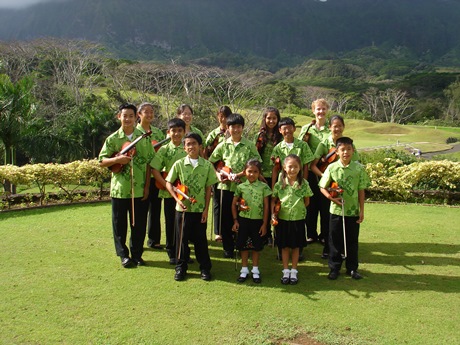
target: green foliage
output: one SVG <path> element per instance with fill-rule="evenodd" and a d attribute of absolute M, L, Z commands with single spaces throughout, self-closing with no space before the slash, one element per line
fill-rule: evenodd
<path fill-rule="evenodd" d="M 406 165 L 413 163 L 417 161 L 417 159 L 414 155 L 410 154 L 403 150 L 399 150 L 392 148 L 383 148 L 385 149 L 380 149 L 368 151 L 359 151 L 361 163 L 365 165 L 369 163 L 377 163 L 386 161 L 387 159 L 391 159 L 395 162 L 398 162 L 397 165 L 401 164 Z"/>
<path fill-rule="evenodd" d="M 450 137 L 446 139 L 446 143 L 448 144 L 451 143 L 456 143 L 458 140 L 458 138 L 454 137 Z"/>

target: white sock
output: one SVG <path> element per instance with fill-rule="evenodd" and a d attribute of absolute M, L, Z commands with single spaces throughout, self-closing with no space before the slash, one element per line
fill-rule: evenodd
<path fill-rule="evenodd" d="M 283 278 L 289 278 L 290 276 L 291 271 L 288 269 L 283 269 Z"/>
<path fill-rule="evenodd" d="M 248 267 L 242 267 L 241 271 L 240 272 L 240 277 L 245 278 L 246 278 L 249 272 Z"/>
<path fill-rule="evenodd" d="M 290 277 L 296 279 L 297 279 L 297 275 L 298 271 L 297 269 L 291 269 L 291 272 Z"/>
<path fill-rule="evenodd" d="M 254 266 L 252 270 L 251 271 L 251 272 L 253 276 L 253 278 L 259 278 L 260 276 L 260 272 L 258 268 L 258 266 Z"/>

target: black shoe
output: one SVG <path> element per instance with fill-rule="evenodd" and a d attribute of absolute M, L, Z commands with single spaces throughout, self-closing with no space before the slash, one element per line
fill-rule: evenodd
<path fill-rule="evenodd" d="M 291 277 L 289 280 L 289 284 L 292 285 L 296 285 L 298 282 L 298 278 Z"/>
<path fill-rule="evenodd" d="M 248 276 L 246 275 L 245 277 L 241 276 L 240 275 L 237 279 L 237 282 L 242 283 L 246 281 Z"/>
<path fill-rule="evenodd" d="M 234 252 L 232 251 L 224 251 L 224 255 L 223 253 L 224 258 L 226 258 L 233 259 L 234 257 Z"/>
<path fill-rule="evenodd" d="M 169 258 L 169 264 L 172 265 L 176 265 L 176 259 L 174 258 Z"/>
<path fill-rule="evenodd" d="M 186 273 L 185 271 L 181 269 L 177 269 L 175 275 L 174 274 L 174 279 L 177 281 L 183 281 L 185 278 Z"/>
<path fill-rule="evenodd" d="M 211 274 L 209 270 L 201 270 L 201 279 L 206 281 L 210 281 L 211 279 Z"/>
<path fill-rule="evenodd" d="M 146 265 L 145 261 L 141 258 L 137 258 L 139 259 L 133 259 L 134 263 L 138 266 L 146 266 Z"/>
<path fill-rule="evenodd" d="M 253 282 L 257 284 L 260 284 L 262 280 L 261 281 L 260 275 L 259 273 L 259 277 L 255 278 L 255 277 L 252 278 Z"/>
<path fill-rule="evenodd" d="M 121 259 L 121 263 L 124 268 L 129 268 L 133 267 L 133 263 L 131 259 L 128 257 L 122 257 Z"/>
<path fill-rule="evenodd" d="M 329 257 L 328 253 L 322 253 L 321 258 L 324 259 L 328 259 L 328 255 Z"/>
<path fill-rule="evenodd" d="M 328 279 L 331 280 L 336 280 L 338 277 L 340 273 L 338 272 L 340 271 L 333 270 L 332 269 L 328 275 Z"/>
<path fill-rule="evenodd" d="M 347 270 L 347 274 L 349 274 L 350 275 L 352 279 L 358 280 L 363 278 L 361 274 L 359 272 L 355 271 L 348 272 Z"/>
<path fill-rule="evenodd" d="M 290 281 L 290 278 L 288 277 L 284 277 L 284 275 L 281 279 L 281 283 L 284 285 L 288 285 Z"/>
<path fill-rule="evenodd" d="M 310 244 L 311 244 L 317 241 L 317 239 L 315 238 L 307 238 L 307 243 Z"/>
<path fill-rule="evenodd" d="M 305 260 L 305 258 L 303 254 L 301 254 L 300 256 L 299 254 L 298 262 L 306 261 Z"/>

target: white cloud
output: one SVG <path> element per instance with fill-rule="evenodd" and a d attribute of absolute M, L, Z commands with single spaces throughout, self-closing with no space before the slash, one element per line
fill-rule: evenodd
<path fill-rule="evenodd" d="M 40 3 L 49 2 L 53 1 L 56 2 L 59 0 L 0 0 L 0 8 L 22 8 L 37 4 Z"/>

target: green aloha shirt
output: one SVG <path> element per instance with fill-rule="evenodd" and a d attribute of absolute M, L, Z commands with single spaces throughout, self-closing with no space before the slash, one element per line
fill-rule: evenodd
<path fill-rule="evenodd" d="M 308 144 L 313 154 L 315 152 L 320 142 L 321 142 L 326 139 L 331 134 L 330 129 L 326 126 L 324 126 L 319 129 L 315 126 L 311 126 L 309 130 L 310 135 L 311 134 L 309 139 Z M 298 137 L 299 140 L 303 140 L 303 138 L 306 132 L 309 125 L 304 125 L 301 129 L 300 133 Z"/>
<path fill-rule="evenodd" d="M 232 169 L 232 173 L 239 173 L 243 171 L 246 163 L 249 159 L 256 159 L 261 161 L 261 158 L 254 143 L 243 137 L 237 146 L 234 145 L 231 137 L 217 145 L 211 156 L 209 157 L 209 161 L 212 163 L 222 160 L 226 166 Z M 237 183 L 228 181 L 223 183 L 218 183 L 218 189 L 235 192 Z M 243 182 L 247 179 L 243 176 L 240 180 Z"/>
<path fill-rule="evenodd" d="M 218 134 L 219 136 L 218 143 L 224 142 L 226 138 L 224 132 L 224 135 L 219 135 L 220 132 L 221 134 L 221 130 L 220 126 L 216 128 L 209 133 L 204 143 L 204 146 L 205 148 L 211 145 L 214 141 L 217 136 Z"/>
<path fill-rule="evenodd" d="M 344 190 L 342 196 L 344 200 L 344 210 L 345 216 L 359 216 L 359 206 L 358 191 L 363 190 L 369 187 L 371 183 L 370 179 L 364 168 L 360 163 L 353 161 L 352 160 L 348 166 L 344 166 L 340 160 L 329 165 L 325 171 L 319 183 L 320 188 L 328 188 L 333 181 L 337 182 L 340 188 Z M 331 201 L 330 208 L 330 214 L 342 215 L 342 207 Z"/>
<path fill-rule="evenodd" d="M 274 165 L 273 161 L 271 159 L 272 152 L 275 146 L 271 140 L 267 140 L 267 141 L 261 155 L 262 163 L 262 175 L 266 178 L 271 178 L 272 176 L 272 172 Z M 257 134 L 254 141 L 256 144 L 259 135 Z"/>
<path fill-rule="evenodd" d="M 146 174 L 147 166 L 151 161 L 154 155 L 154 151 L 151 144 L 150 140 L 147 136 L 136 144 L 136 153 L 132 159 L 133 173 L 133 178 L 134 198 L 143 197 L 146 178 Z M 106 138 L 98 157 L 99 162 L 106 158 L 109 158 L 122 150 L 122 146 L 126 141 L 133 141 L 144 134 L 135 127 L 131 140 L 127 137 L 122 128 L 121 128 Z M 120 173 L 111 173 L 111 181 L 110 196 L 113 198 L 119 198 L 124 199 L 132 197 L 131 190 L 131 164 L 126 164 Z"/>
<path fill-rule="evenodd" d="M 332 135 L 330 135 L 318 145 L 314 155 L 314 159 L 319 159 L 322 157 L 327 155 L 332 147 L 335 147 L 335 144 L 332 138 Z M 353 145 L 354 152 L 352 157 L 352 161 L 358 161 L 359 159 L 359 154 L 354 144 Z M 337 160 L 339 159 L 337 155 Z"/>
<path fill-rule="evenodd" d="M 276 197 L 280 199 L 281 207 L 277 217 L 282 220 L 291 221 L 303 220 L 306 216 L 306 209 L 304 199 L 306 197 L 311 197 L 313 194 L 308 182 L 304 178 L 301 185 L 297 181 L 291 186 L 286 180 L 286 185 L 283 189 L 282 181 L 280 180 L 274 185 L 272 197 Z"/>
<path fill-rule="evenodd" d="M 272 194 L 271 190 L 265 182 L 257 180 L 251 184 L 247 179 L 245 182 L 238 185 L 234 194 L 235 197 L 240 197 L 244 199 L 247 206 L 249 206 L 249 210 L 245 211 L 239 211 L 239 216 L 243 218 L 256 219 L 263 219 L 264 211 L 264 198 Z"/>
<path fill-rule="evenodd" d="M 156 127 L 152 126 L 150 126 L 150 131 L 151 129 L 152 133 L 150 136 L 151 141 L 154 140 L 158 142 L 164 139 L 165 139 L 165 135 L 161 130 Z M 140 123 L 139 123 L 136 128 L 140 130 L 143 133 L 145 133 L 145 131 L 141 125 Z"/>
<path fill-rule="evenodd" d="M 161 147 L 156 153 L 150 164 L 152 168 L 153 168 L 161 172 L 169 172 L 174 163 L 178 160 L 186 156 L 187 156 L 182 144 L 176 147 L 171 140 L 169 143 Z M 159 198 L 172 198 L 168 191 L 160 189 L 159 192 Z"/>
<path fill-rule="evenodd" d="M 202 143 L 206 142 L 205 141 L 205 137 L 202 131 L 196 127 L 194 126 L 190 126 L 190 132 L 196 133 L 200 135 L 202 139 Z"/>
<path fill-rule="evenodd" d="M 188 187 L 189 192 L 188 195 L 196 199 L 197 203 L 192 203 L 185 199 L 182 201 L 187 207 L 187 212 L 203 212 L 205 207 L 205 200 L 206 192 L 205 188 L 219 182 L 212 164 L 203 158 L 199 157 L 197 166 L 193 167 L 188 156 L 180 159 L 174 163 L 165 180 L 172 183 L 179 179 L 182 184 Z M 176 211 L 182 211 L 178 204 L 176 204 Z"/>
<path fill-rule="evenodd" d="M 292 149 L 289 148 L 284 140 L 276 145 L 273 150 L 271 156 L 274 159 L 280 157 L 280 163 L 283 164 L 284 159 L 290 154 L 294 154 L 298 156 L 301 160 L 302 166 L 309 163 L 315 159 L 307 143 L 301 140 L 294 138 Z"/>

